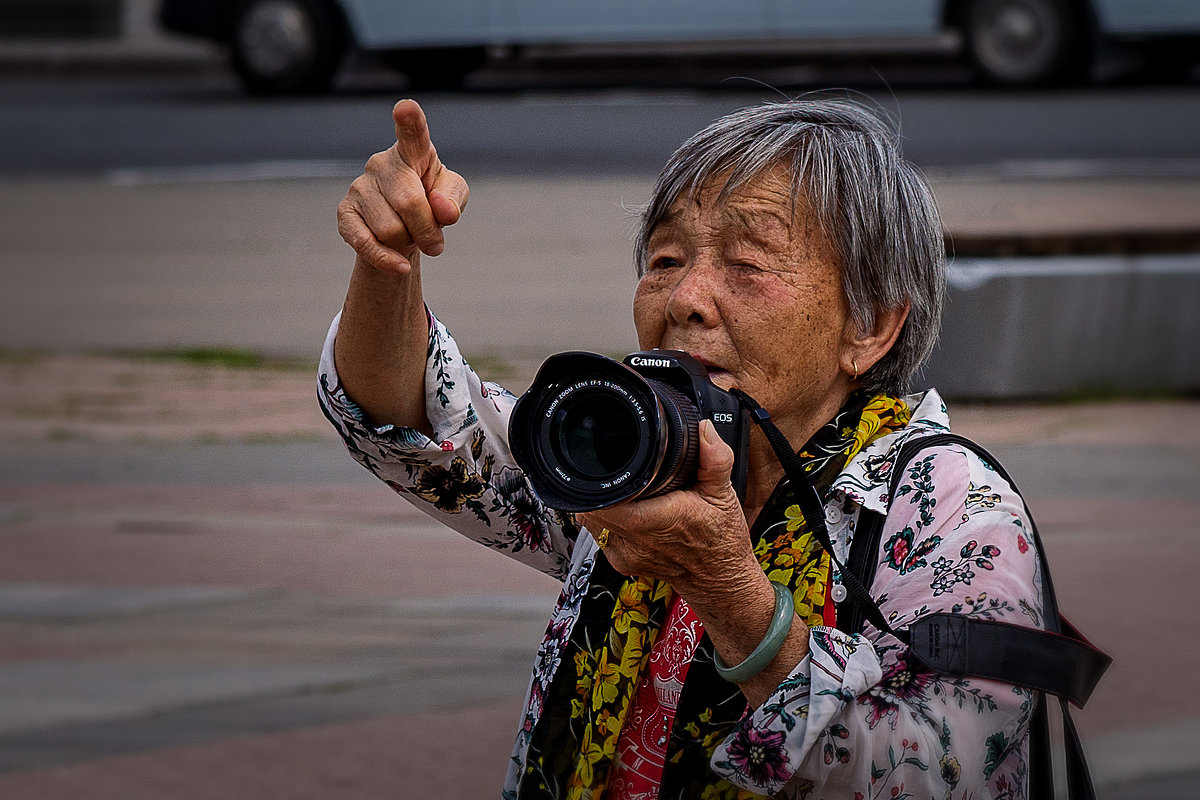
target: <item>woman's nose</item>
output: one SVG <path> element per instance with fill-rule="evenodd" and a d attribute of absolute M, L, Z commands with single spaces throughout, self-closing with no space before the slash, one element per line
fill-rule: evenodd
<path fill-rule="evenodd" d="M 710 259 L 696 258 L 680 271 L 679 279 L 672 289 L 666 307 L 666 313 L 670 320 L 676 325 L 695 324 L 706 326 L 714 324 L 718 317 L 716 301 L 718 289 L 718 268 Z"/>

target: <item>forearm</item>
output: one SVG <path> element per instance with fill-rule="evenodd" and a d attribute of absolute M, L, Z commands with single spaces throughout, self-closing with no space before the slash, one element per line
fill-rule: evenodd
<path fill-rule="evenodd" d="M 338 231 L 357 254 L 333 355 L 343 391 L 377 425 L 393 425 L 433 433 L 425 411 L 424 376 L 428 323 L 421 292 L 419 254 L 438 255 L 444 251 L 443 227 L 457 223 L 470 194 L 465 180 L 443 166 L 431 141 L 424 112 L 412 100 L 402 100 L 392 110 L 396 141 L 391 147 L 372 156 L 338 207 Z"/>
<path fill-rule="evenodd" d="M 739 664 L 752 654 L 765 637 L 775 612 L 775 590 L 757 562 L 753 561 L 741 572 L 745 576 L 722 589 L 709 588 L 694 593 L 689 591 L 680 592 L 686 599 L 689 593 L 697 599 L 689 602 L 725 665 L 732 666 Z M 800 618 L 793 613 L 789 631 L 777 653 L 762 670 L 738 685 L 752 709 L 760 706 L 794 670 L 808 652 L 808 628 Z"/>
<path fill-rule="evenodd" d="M 346 297 L 334 350 L 336 364 L 341 383 L 348 396 L 378 425 L 389 424 L 417 429 L 427 434 L 433 433 L 425 409 L 424 377 L 428 339 L 428 320 L 422 297 L 419 263 L 403 275 L 374 269 L 359 256 L 355 263 Z"/>

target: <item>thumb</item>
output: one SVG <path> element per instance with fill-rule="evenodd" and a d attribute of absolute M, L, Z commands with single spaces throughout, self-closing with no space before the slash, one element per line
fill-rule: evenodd
<path fill-rule="evenodd" d="M 711 420 L 705 419 L 700 422 L 699 429 L 700 436 L 696 488 L 701 494 L 714 500 L 725 502 L 731 496 L 735 496 L 731 481 L 734 459 L 733 450 L 717 433 Z"/>
<path fill-rule="evenodd" d="M 461 216 L 469 198 L 469 187 L 460 175 L 449 170 L 443 169 L 436 182 L 434 188 L 428 193 L 428 200 L 435 219 L 439 225 L 443 226 L 455 224 Z"/>

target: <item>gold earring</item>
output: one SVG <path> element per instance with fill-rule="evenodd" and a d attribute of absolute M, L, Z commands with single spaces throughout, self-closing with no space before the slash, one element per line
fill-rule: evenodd
<path fill-rule="evenodd" d="M 852 365 L 854 370 L 854 374 L 852 380 L 857 380 L 859 376 L 859 370 L 856 359 L 852 359 Z"/>

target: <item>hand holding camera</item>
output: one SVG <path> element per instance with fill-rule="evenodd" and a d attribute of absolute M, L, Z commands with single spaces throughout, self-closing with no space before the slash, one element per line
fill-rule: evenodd
<path fill-rule="evenodd" d="M 550 357 L 514 408 L 510 423 L 510 447 L 544 503 L 573 513 L 603 545 L 612 567 L 623 573 L 669 580 L 681 593 L 696 582 L 736 580 L 743 571 L 762 577 L 749 546 L 747 525 L 739 498 L 745 487 L 749 422 L 736 397 L 709 382 L 706 369 L 685 352 L 659 350 L 634 353 L 619 362 L 594 353 L 572 352 Z M 707 586 L 694 596 L 712 595 L 719 587 Z"/>

